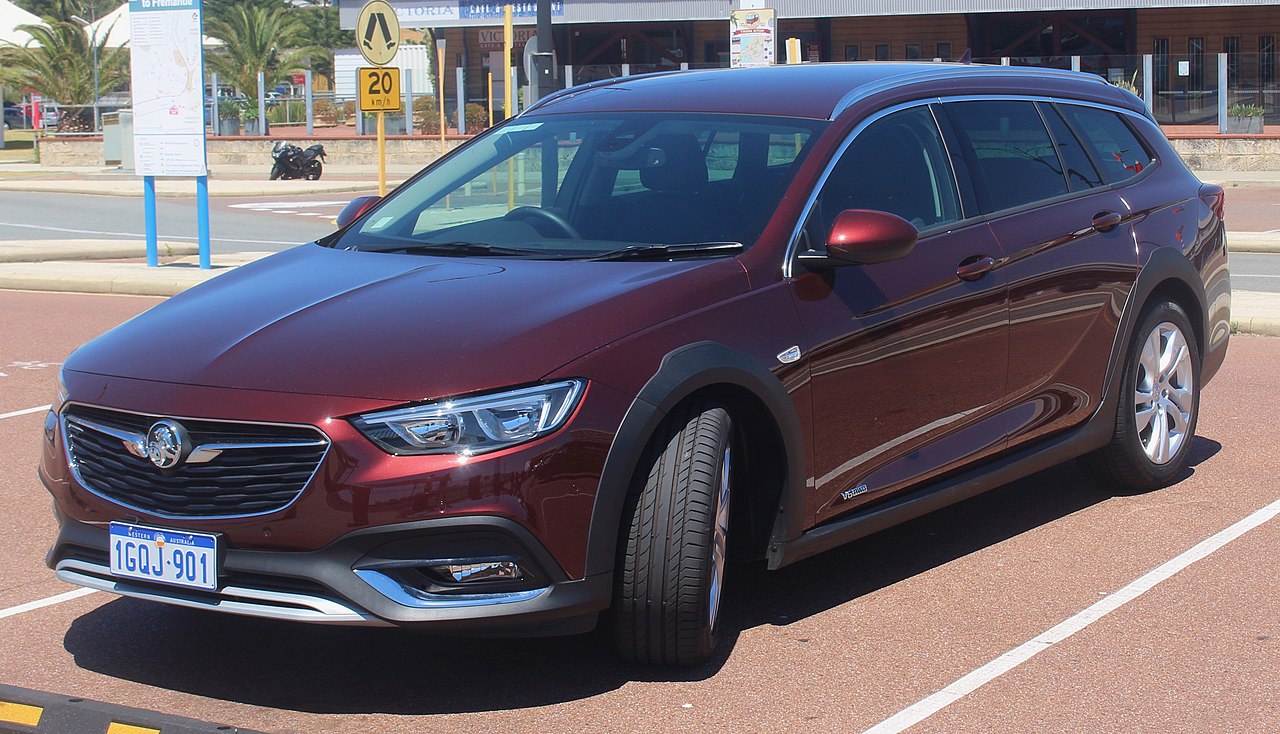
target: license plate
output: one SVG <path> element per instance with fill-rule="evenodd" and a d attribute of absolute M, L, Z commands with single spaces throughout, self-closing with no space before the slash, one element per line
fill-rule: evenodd
<path fill-rule="evenodd" d="M 217 536 L 213 535 L 148 527 L 116 522 L 110 523 L 110 571 L 115 576 L 208 590 L 217 589 Z"/>

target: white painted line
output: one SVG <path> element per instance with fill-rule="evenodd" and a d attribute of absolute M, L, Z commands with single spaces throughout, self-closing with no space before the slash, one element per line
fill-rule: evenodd
<path fill-rule="evenodd" d="M 949 685 L 866 730 L 863 734 L 896 734 L 904 731 L 1025 662 L 1037 654 L 1081 631 L 1107 614 L 1126 604 L 1195 562 L 1206 557 L 1252 529 L 1280 515 L 1280 500 L 1277 500 L 1196 545 L 1077 614 L 960 678 Z"/>
<path fill-rule="evenodd" d="M 53 406 L 49 405 L 45 405 L 6 413 L 0 414 L 0 419 L 5 419 L 49 410 Z"/>
<path fill-rule="evenodd" d="M 1233 278 L 1280 278 L 1280 275 L 1260 274 L 1233 273 Z"/>
<path fill-rule="evenodd" d="M 86 234 L 125 237 L 145 239 L 146 235 L 141 233 L 114 232 L 49 226 L 6 222 L 0 222 L 0 227 L 8 227 L 77 234 Z M 214 237 L 211 241 L 219 242 L 277 245 L 281 246 L 295 244 L 286 242 Z M 159 240 L 171 240 L 196 241 L 198 237 L 177 235 L 159 235 Z"/>
<path fill-rule="evenodd" d="M 69 601 L 92 594 L 97 593 L 97 590 L 88 588 L 79 588 L 68 592 L 0 610 L 0 619 Z"/>

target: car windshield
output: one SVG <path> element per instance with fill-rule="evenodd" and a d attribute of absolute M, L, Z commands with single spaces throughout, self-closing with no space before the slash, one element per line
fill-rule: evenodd
<path fill-rule="evenodd" d="M 470 256 L 527 257 L 550 259 L 639 259 L 644 256 L 666 259 L 733 254 L 752 244 L 759 236 L 825 121 L 737 115 L 679 115 L 668 113 L 617 113 L 517 118 L 485 134 L 420 177 L 399 188 L 356 225 L 326 244 L 344 249 Z"/>

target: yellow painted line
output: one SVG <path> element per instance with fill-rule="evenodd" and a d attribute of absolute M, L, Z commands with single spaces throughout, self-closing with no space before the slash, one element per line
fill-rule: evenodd
<path fill-rule="evenodd" d="M 0 701 L 0 722 L 25 725 L 34 727 L 38 725 L 43 712 L 42 707 L 21 704 L 4 701 Z"/>
<path fill-rule="evenodd" d="M 106 734 L 161 734 L 160 730 L 151 728 L 126 724 L 116 722 L 112 722 L 107 729 Z"/>

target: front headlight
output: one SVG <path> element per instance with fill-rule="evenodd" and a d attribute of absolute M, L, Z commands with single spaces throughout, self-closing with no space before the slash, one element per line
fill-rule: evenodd
<path fill-rule="evenodd" d="M 561 382 L 410 407 L 368 413 L 351 419 L 356 428 L 385 451 L 395 455 L 450 454 L 472 455 L 517 445 L 554 432 L 566 422 L 583 392 L 585 381 L 575 379 Z"/>

